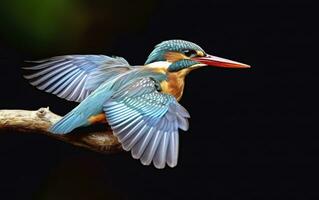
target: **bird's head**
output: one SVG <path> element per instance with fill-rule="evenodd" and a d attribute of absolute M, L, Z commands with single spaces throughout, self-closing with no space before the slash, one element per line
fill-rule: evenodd
<path fill-rule="evenodd" d="M 148 57 L 147 62 L 146 60 L 145 65 L 161 61 L 165 61 L 170 63 L 167 70 L 170 72 L 176 72 L 185 69 L 192 69 L 204 66 L 209 66 L 231 68 L 250 68 L 250 66 L 245 64 L 230 60 L 211 55 L 207 54 L 201 47 L 194 43 L 182 40 L 170 40 L 159 43 L 155 48 Z"/>

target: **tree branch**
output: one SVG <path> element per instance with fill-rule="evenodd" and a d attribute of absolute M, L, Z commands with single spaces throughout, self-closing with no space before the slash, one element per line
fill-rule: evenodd
<path fill-rule="evenodd" d="M 86 132 L 81 132 L 73 133 L 62 135 L 53 134 L 48 131 L 49 127 L 60 119 L 63 118 L 62 117 L 53 113 L 47 108 L 41 108 L 35 111 L 21 110 L 0 110 L 0 131 L 16 131 L 20 133 L 34 133 L 39 134 L 46 135 L 59 140 L 69 143 L 73 145 L 83 147 L 95 151 L 103 153 L 111 153 L 121 151 L 121 146 L 116 137 L 112 133 L 112 131 L 109 126 L 105 131 L 98 131 L 86 130 Z"/>

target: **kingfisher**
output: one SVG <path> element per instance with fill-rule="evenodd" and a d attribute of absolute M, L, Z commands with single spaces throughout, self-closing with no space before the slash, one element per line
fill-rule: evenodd
<path fill-rule="evenodd" d="M 24 76 L 35 87 L 46 92 L 54 94 L 69 101 L 80 102 L 77 106 L 57 122 L 50 127 L 49 131 L 55 134 L 67 134 L 77 128 L 91 125 L 97 123 L 108 123 L 124 150 L 129 151 L 134 159 L 139 159 L 144 166 L 153 163 L 156 168 L 162 169 L 166 166 L 175 167 L 178 161 L 179 141 L 179 129 L 187 132 L 189 125 L 188 120 L 190 116 L 186 109 L 178 103 L 183 94 L 186 75 L 193 70 L 207 66 L 231 68 L 250 68 L 249 65 L 207 54 L 199 45 L 185 40 L 168 40 L 157 44 L 148 57 L 144 65 L 131 66 L 123 57 L 112 57 L 104 55 L 70 55 L 58 56 L 38 61 L 32 67 L 25 67 L 30 73 Z"/>

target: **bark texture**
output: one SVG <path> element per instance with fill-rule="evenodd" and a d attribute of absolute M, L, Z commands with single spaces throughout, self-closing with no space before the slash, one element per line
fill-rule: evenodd
<path fill-rule="evenodd" d="M 117 152 L 122 150 L 121 146 L 116 137 L 112 134 L 112 130 L 108 126 L 105 131 L 95 131 L 89 130 L 86 132 L 82 132 L 73 133 L 62 135 L 53 134 L 48 131 L 49 127 L 60 119 L 63 118 L 62 117 L 53 113 L 47 108 L 41 108 L 35 111 L 23 110 L 0 110 L 0 131 L 4 132 L 12 131 L 21 133 L 38 134 L 46 135 L 53 138 L 69 143 L 73 145 L 85 148 L 95 151 L 103 153 L 110 153 Z"/>

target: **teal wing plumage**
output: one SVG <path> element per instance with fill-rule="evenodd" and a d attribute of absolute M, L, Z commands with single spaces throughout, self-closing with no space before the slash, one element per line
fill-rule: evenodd
<path fill-rule="evenodd" d="M 118 94 L 118 92 L 123 90 L 123 88 L 129 87 L 135 80 L 144 77 L 150 77 L 157 80 L 162 80 L 166 78 L 166 76 L 146 70 L 141 67 L 131 67 L 130 69 L 124 72 L 108 78 L 107 81 L 105 81 L 87 97 L 76 107 L 51 127 L 49 131 L 56 134 L 65 134 L 70 132 L 76 128 L 83 126 L 91 125 L 88 119 L 92 116 L 103 112 L 103 107 L 104 103 Z"/>
<path fill-rule="evenodd" d="M 30 67 L 26 67 L 23 69 L 32 72 L 28 75 L 23 76 L 29 80 L 31 84 L 41 90 L 57 95 L 58 97 L 66 99 L 70 101 L 81 102 L 90 94 L 104 82 L 117 75 L 127 71 L 130 67 L 128 62 L 124 58 L 118 57 L 111 57 L 103 55 L 68 55 L 64 56 L 59 56 L 44 60 L 36 61 L 37 65 Z"/>
<path fill-rule="evenodd" d="M 159 92 L 157 81 L 151 78 L 146 77 L 137 79 L 114 93 L 110 99 L 105 102 L 103 109 L 106 115 L 108 122 L 112 128 L 114 133 L 117 137 L 126 151 L 131 151 L 132 156 L 136 159 L 140 159 L 143 165 L 149 165 L 152 161 L 156 168 L 164 168 L 166 163 L 171 167 L 177 166 L 179 140 L 178 133 L 178 129 L 188 130 L 188 121 L 189 115 L 185 108 L 180 105 L 173 96 Z"/>
<path fill-rule="evenodd" d="M 86 126 L 90 125 L 88 119 L 92 116 L 103 112 L 103 106 L 104 102 L 108 100 L 112 96 L 113 92 L 111 88 L 118 77 L 114 77 L 113 79 L 108 81 L 104 83 L 94 91 L 86 98 L 76 107 L 68 113 L 60 120 L 52 126 L 50 127 L 49 132 L 56 134 L 66 134 L 79 127 Z"/>

